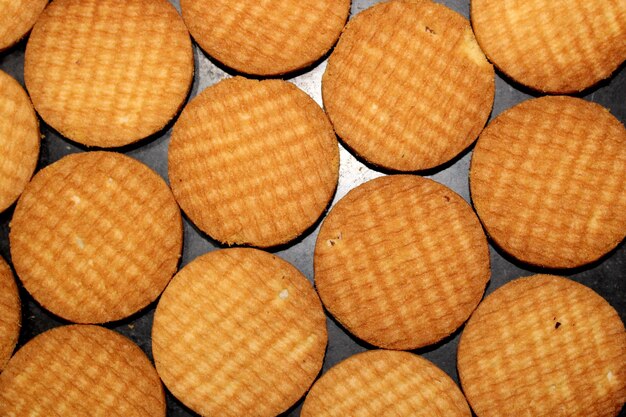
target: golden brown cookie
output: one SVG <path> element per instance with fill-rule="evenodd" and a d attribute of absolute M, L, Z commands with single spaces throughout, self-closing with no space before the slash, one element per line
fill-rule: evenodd
<path fill-rule="evenodd" d="M 191 41 L 184 23 L 173 6 L 166 0 L 55 0 L 42 14 L 33 29 L 26 48 L 24 73 L 26 85 L 36 110 L 47 123 L 71 140 L 90 146 L 105 147 L 117 147 L 138 141 L 162 129 L 175 115 L 183 104 L 192 82 L 194 65 Z"/>
<path fill-rule="evenodd" d="M 0 256 L 0 373 L 12 354 L 18 340 L 21 321 L 21 305 L 18 290 L 11 269 L 4 260 Z"/>
<path fill-rule="evenodd" d="M 177 274 L 162 296 L 156 309 L 152 334 L 152 347 L 157 370 L 168 389 L 188 407 L 203 416 L 275 416 L 288 408 L 305 393 L 321 369 L 327 341 L 326 321 L 322 306 L 312 286 L 300 272 L 288 263 L 273 255 L 252 248 L 234 248 L 215 251 L 195 259 Z"/>
<path fill-rule="evenodd" d="M 570 268 L 594 261 L 617 246 L 626 233 L 626 129 L 608 110 L 597 104 L 570 97 L 544 97 L 526 101 L 506 111 L 493 120 L 481 135 L 474 150 L 470 171 L 470 182 L 472 198 L 476 210 L 490 237 L 507 252 L 524 262 L 549 267 Z"/>
<path fill-rule="evenodd" d="M 0 0 L 0 52 L 12 46 L 24 37 L 31 29 L 35 23 L 38 17 L 48 3 L 48 0 Z"/>
<path fill-rule="evenodd" d="M 403 171 L 421 170 L 437 166 L 452 159 L 471 144 L 481 131 L 491 111 L 495 88 L 493 67 L 488 62 L 475 40 L 469 22 L 462 16 L 442 5 L 426 0 L 413 2 L 393 1 L 376 5 L 362 12 L 349 22 L 329 60 L 322 82 L 322 89 L 324 105 L 337 133 L 349 147 L 369 162 L 387 168 Z"/>
<path fill-rule="evenodd" d="M 465 394 L 477 417 L 517 417 L 522 416 L 545 417 L 563 416 L 574 417 L 617 417 L 626 399 L 626 332 L 618 314 L 605 300 L 589 288 L 568 279 L 547 275 L 537 275 L 515 280 L 498 289 L 481 303 L 468 322 L 462 334 L 458 349 L 458 371 Z"/>
<path fill-rule="evenodd" d="M 470 417 L 471 413 L 468 405 L 460 390 L 447 374 L 427 360 L 412 353 L 380 350 L 374 350 L 357 354 L 334 366 L 315 383 L 304 402 L 301 417 L 343 417 L 348 416 L 371 417 L 394 417 L 417 416 L 442 417 Z"/>
<path fill-rule="evenodd" d="M 144 352 L 129 339 L 113 331 L 97 326 L 71 325 L 52 329 L 36 337 L 19 349 L 0 376 L 0 416 L 89 416 L 166 417 L 166 406 L 164 392 L 157 373 Z"/>
<path fill-rule="evenodd" d="M 193 222 L 203 231 L 219 241 L 228 244 L 246 244 L 263 247 L 273 246 L 293 240 L 314 223 L 325 209 L 334 193 L 338 181 L 339 159 L 338 144 L 331 125 L 321 108 L 306 94 L 290 83 L 280 80 L 258 81 L 237 77 L 222 81 L 208 88 L 187 105 L 174 127 L 168 155 L 170 181 L 176 199 Z"/>
<path fill-rule="evenodd" d="M 478 42 L 489 58 L 498 68 L 516 81 L 540 91 L 556 93 L 568 93 L 580 91 L 610 76 L 626 58 L 626 3 L 622 0 L 588 0 L 584 1 L 552 0 L 471 0 L 471 18 Z"/>
<path fill-rule="evenodd" d="M 230 67 L 242 72 L 261 75 L 275 75 L 293 71 L 308 66 L 322 57 L 334 44 L 342 31 L 350 10 L 350 0 L 241 0 L 237 1 L 223 0 L 181 0 L 183 18 L 195 40 L 210 55 Z"/>
<path fill-rule="evenodd" d="M 466 320 L 479 302 L 490 276 L 490 265 L 487 241 L 479 222 L 469 205 L 458 195 L 448 188 L 432 180 L 410 175 L 397 175 L 374 179 L 354 189 L 335 205 L 323 223 L 316 242 L 314 261 L 316 287 L 325 306 L 344 327 L 359 338 L 373 345 L 390 349 L 408 350 L 432 344 L 451 334 Z"/>
<path fill-rule="evenodd" d="M 17 81 L 7 74 L 0 70 L 0 206 L 0 212 L 11 206 L 21 193 L 30 179 L 36 167 L 40 144 L 40 135 L 38 121 L 28 95 Z"/>
<path fill-rule="evenodd" d="M 182 222 L 180 212 L 171 192 L 162 178 L 142 163 L 121 154 L 106 152 L 90 152 L 70 155 L 38 172 L 28 186 L 17 204 L 11 224 L 10 237 L 11 254 L 15 269 L 24 286 L 43 307 L 68 320 L 83 323 L 99 323 L 121 319 L 131 315 L 155 300 L 165 287 L 176 270 L 182 246 Z"/>

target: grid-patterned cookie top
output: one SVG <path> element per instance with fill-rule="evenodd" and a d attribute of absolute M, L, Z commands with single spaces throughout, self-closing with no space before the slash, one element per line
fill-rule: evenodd
<path fill-rule="evenodd" d="M 393 417 L 416 416 L 443 417 L 471 417 L 471 412 L 463 394 L 449 376 L 429 361 L 419 356 L 406 352 L 375 350 L 357 354 L 334 366 L 315 383 L 304 402 L 301 417 L 343 417 L 347 416 L 370 417 Z"/>
<path fill-rule="evenodd" d="M 225 0 L 181 0 L 182 14 L 189 30 L 200 46 L 209 54 L 226 65 L 242 72 L 261 75 L 277 75 L 306 67 L 322 57 L 332 46 L 340 35 L 348 16 L 350 8 L 350 0 L 241 0 L 237 1 Z"/>
<path fill-rule="evenodd" d="M 30 179 L 36 167 L 39 152 L 40 142 L 38 121 L 31 103 L 26 93 L 19 83 L 6 73 L 0 71 L 0 206 L 0 212 L 9 207 L 19 196 Z"/>
<path fill-rule="evenodd" d="M 284 411 L 299 399 L 310 386 L 321 368 L 327 341 L 326 320 L 320 301 L 311 285 L 301 273 L 288 263 L 273 255 L 252 248 L 235 248 L 215 251 L 197 258 L 179 272 L 163 294 L 156 309 L 152 334 L 153 352 L 157 370 L 168 389 L 188 407 L 203 416 L 274 416 Z"/>
<path fill-rule="evenodd" d="M 140 348 L 127 338 L 113 331 L 98 326 L 73 325 L 55 328 L 39 335 L 22 347 L 10 361 L 0 377 L 0 416 L 89 416 L 166 417 L 166 406 L 164 392 L 157 373 L 148 358 Z"/>
<path fill-rule="evenodd" d="M 8 264 L 0 256 L 0 373 L 11 356 L 18 340 L 21 321 L 21 305 L 17 287 L 11 270 Z"/>
<path fill-rule="evenodd" d="M 475 140 L 485 123 L 491 110 L 495 91 L 494 71 L 477 44 L 468 20 L 443 5 L 426 0 L 414 2 L 396 1 L 379 4 L 361 13 L 349 22 L 329 60 L 322 82 L 324 106 L 338 134 L 348 146 L 369 162 L 387 168 L 404 171 L 421 170 L 437 166 L 455 157 Z"/>
<path fill-rule="evenodd" d="M 316 242 L 314 261 L 316 287 L 325 306 L 345 328 L 364 341 L 384 348 L 407 350 L 435 343 L 456 330 L 469 316 L 480 300 L 490 275 L 490 265 L 487 241 L 479 222 L 469 205 L 458 195 L 448 188 L 432 180 L 410 175 L 399 175 L 374 179 L 354 189 L 335 205 L 323 223 Z"/>
<path fill-rule="evenodd" d="M 491 61 L 500 69 L 516 81 L 541 91 L 556 93 L 569 93 L 582 90 L 611 75 L 626 58 L 626 3 L 622 0 L 590 0 L 582 1 L 556 0 L 471 0 L 471 17 L 477 40 Z"/>
<path fill-rule="evenodd" d="M 43 307 L 68 320 L 83 323 L 100 323 L 124 318 L 146 306 L 160 294 L 176 270 L 182 247 L 182 221 L 179 209 L 170 190 L 162 179 L 148 167 L 137 161 L 121 154 L 106 152 L 91 152 L 70 155 L 36 173 L 17 204 L 11 224 L 10 237 L 11 254 L 15 269 L 24 286 Z"/>
<path fill-rule="evenodd" d="M 557 416 L 580 417 L 617 417 L 626 399 L 626 332 L 618 314 L 604 299 L 587 287 L 565 278 L 546 275 L 537 275 L 532 277 L 515 280 L 498 289 L 481 303 L 466 325 L 458 346 L 458 371 L 465 395 L 478 417 L 550 417 Z"/>
<path fill-rule="evenodd" d="M 317 220 L 328 204 L 336 188 L 339 169 L 339 153 L 337 140 L 330 123 L 321 108 L 306 94 L 290 83 L 280 80 L 258 81 L 237 77 L 228 79 L 208 88 L 188 104 L 174 127 L 168 156 L 169 174 L 174 195 L 184 211 L 199 228 L 221 242 L 229 244 L 247 244 L 266 247 L 288 242 L 301 234 Z"/>
<path fill-rule="evenodd" d="M 36 110 L 47 123 L 71 140 L 90 146 L 105 147 L 117 147 L 138 141 L 162 129 L 175 115 L 184 102 L 192 82 L 194 65 L 191 41 L 184 23 L 173 6 L 166 0 L 55 0 L 43 12 L 34 27 L 27 45 L 25 57 L 25 81 Z"/>
<path fill-rule="evenodd" d="M 40 14 L 48 3 L 48 0 L 0 0 L 0 52 L 14 45 L 30 31 Z"/>
<path fill-rule="evenodd" d="M 596 260 L 617 246 L 626 233 L 626 129 L 608 110 L 597 104 L 570 97 L 544 97 L 526 101 L 502 113 L 482 133 L 474 150 L 470 171 L 470 185 L 474 206 L 490 237 L 507 252 L 524 262 L 549 267 L 574 267 Z"/>

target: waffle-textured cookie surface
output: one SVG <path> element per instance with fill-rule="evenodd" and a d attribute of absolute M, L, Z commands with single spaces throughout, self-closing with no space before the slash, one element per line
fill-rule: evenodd
<path fill-rule="evenodd" d="M 618 314 L 604 299 L 589 288 L 568 279 L 546 275 L 537 275 L 532 277 L 515 280 L 498 289 L 483 301 L 469 320 L 461 336 L 458 351 L 458 371 L 465 395 L 478 417 L 552 417 L 557 416 L 580 417 L 617 417 L 626 399 L 626 332 Z"/>
<path fill-rule="evenodd" d="M 339 36 L 347 19 L 350 8 L 350 0 L 241 0 L 237 1 L 223 0 L 181 0 L 182 15 L 193 37 L 206 52 L 224 64 L 242 72 L 261 75 L 273 75 L 285 73 L 306 67 L 323 56 L 332 46 Z"/>
<path fill-rule="evenodd" d="M 163 389 L 156 371 L 143 351 L 129 339 L 113 331 L 98 326 L 73 325 L 55 328 L 39 335 L 20 348 L 0 376 L 0 416 L 42 416 L 87 416 L 166 417 L 166 407 Z"/>
<path fill-rule="evenodd" d="M 194 260 L 177 274 L 160 299 L 155 315 L 152 334 L 153 352 L 157 369 L 166 386 L 176 397 L 193 410 L 203 416 L 274 416 L 284 411 L 306 392 L 321 368 L 327 341 L 326 322 L 321 304 L 310 283 L 290 264 L 270 254 L 251 248 L 235 248 L 211 252 Z"/>
<path fill-rule="evenodd" d="M 27 45 L 25 59 L 25 82 L 36 110 L 46 122 L 69 139 L 89 146 L 106 147 L 117 147 L 138 141 L 162 129 L 175 115 L 185 100 L 193 78 L 193 55 L 190 37 L 182 19 L 168 0 L 55 0 L 42 14 L 33 29 Z"/>
<path fill-rule="evenodd" d="M 626 129 L 608 110 L 597 104 L 570 97 L 545 97 L 526 101 L 500 114 L 482 133 L 474 150 L 470 172 L 470 182 L 473 204 L 490 237 L 508 253 L 525 262 L 550 267 L 574 267 L 596 260 L 617 246 L 626 233 Z"/>
<path fill-rule="evenodd" d="M 221 242 L 229 244 L 247 244 L 266 247 L 288 242 L 298 236 L 316 221 L 329 203 L 337 184 L 339 165 L 339 153 L 337 141 L 331 125 L 321 108 L 306 94 L 290 83 L 280 80 L 257 81 L 236 77 L 211 86 L 194 99 L 184 110 L 174 128 L 168 154 L 169 174 L 174 194 L 181 207 L 199 228 Z"/>
<path fill-rule="evenodd" d="M 25 91 L 17 81 L 7 74 L 0 70 L 0 212 L 9 207 L 19 196 L 30 179 L 35 169 L 39 153 L 40 142 L 38 121 L 31 103 Z"/>
<path fill-rule="evenodd" d="M 310 391 L 303 405 L 301 417 L 341 417 L 348 416 L 371 417 L 402 417 L 407 416 L 440 417 L 470 417 L 471 413 L 463 394 L 449 376 L 429 361 L 411 353 L 379 350 L 373 350 L 355 355 L 334 366 L 317 381 Z"/>
<path fill-rule="evenodd" d="M 12 46 L 25 36 L 35 23 L 39 15 L 48 3 L 48 0 L 0 0 L 0 52 Z"/>
<path fill-rule="evenodd" d="M 21 320 L 21 305 L 18 290 L 11 270 L 8 264 L 0 257 L 0 373 L 11 356 L 18 340 Z"/>
<path fill-rule="evenodd" d="M 176 270 L 182 246 L 182 221 L 179 209 L 166 183 L 152 170 L 138 161 L 121 154 L 106 152 L 89 152 L 70 155 L 38 172 L 18 202 L 11 224 L 10 237 L 11 254 L 15 269 L 24 286 L 40 304 L 57 315 L 74 322 L 87 323 L 100 323 L 124 318 L 149 304 L 161 293 Z"/>
<path fill-rule="evenodd" d="M 349 147 L 371 163 L 394 170 L 409 171 L 431 168 L 450 160 L 470 145 L 476 138 L 485 124 L 492 107 L 495 89 L 493 68 L 479 48 L 467 19 L 442 5 L 426 0 L 413 2 L 395 1 L 379 4 L 359 14 L 349 22 L 329 60 L 322 82 L 324 106 L 338 134 Z"/>
<path fill-rule="evenodd" d="M 391 349 L 413 349 L 437 342 L 457 329 L 469 316 L 480 300 L 490 275 L 490 267 L 487 241 L 479 222 L 469 205 L 458 195 L 448 188 L 432 180 L 410 175 L 398 175 L 374 179 L 354 189 L 335 205 L 323 223 L 316 242 L 314 261 L 316 287 L 325 306 L 342 325 L 359 338 L 374 345 Z"/>
<path fill-rule="evenodd" d="M 626 3 L 622 0 L 592 0 L 580 1 L 558 0 L 471 0 L 471 18 L 478 42 L 489 58 L 496 66 L 516 81 L 541 91 L 556 93 L 568 93 L 582 90 L 610 76 L 626 58 Z"/>

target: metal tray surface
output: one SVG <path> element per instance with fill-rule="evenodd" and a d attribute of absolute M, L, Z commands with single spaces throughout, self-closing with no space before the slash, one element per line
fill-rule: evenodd
<path fill-rule="evenodd" d="M 622 320 L 626 322 L 626 249 L 623 241 L 614 251 L 591 265 L 569 270 L 548 270 L 530 267 L 515 260 L 490 244 L 492 275 L 485 294 L 490 293 L 512 279 L 537 273 L 551 273 L 569 277 L 592 288 L 607 300 L 619 313 Z M 626 123 L 626 71 L 623 64 L 612 77 L 578 96 L 607 107 L 622 123 Z M 167 152 L 172 126 L 171 122 L 164 130 L 135 145 L 115 149 L 145 163 L 167 180 Z M 43 309 L 20 285 L 23 319 L 18 348 L 43 331 L 68 323 Z M 349 190 L 366 181 L 387 174 L 363 163 L 340 144 L 340 177 L 333 204 L 345 195 Z M 470 202 L 468 172 L 472 147 L 449 163 L 436 169 L 419 173 L 446 185 Z M 291 263 L 313 281 L 313 251 L 321 220 L 295 242 L 270 250 Z M 323 372 L 342 360 L 354 354 L 371 348 L 351 336 L 328 315 L 327 321 L 329 338 Z M 151 328 L 156 301 L 142 311 L 125 320 L 104 325 L 131 338 L 151 357 Z M 188 100 L 194 97 L 207 87 L 226 77 L 238 74 L 209 57 L 194 42 L 195 76 Z M 86 147 L 67 140 L 40 120 L 43 138 L 38 165 L 38 170 L 71 153 L 87 151 Z M 462 328 L 440 343 L 414 351 L 435 363 L 457 382 L 456 352 Z M 491 118 L 517 103 L 541 95 L 509 80 L 497 71 L 495 101 Z M 200 232 L 184 217 L 184 248 L 180 268 L 202 254 L 221 247 Z M 308 69 L 283 77 L 309 94 L 321 106 L 321 78 L 326 66 L 327 55 Z M 24 86 L 23 68 L 26 39 L 0 55 L 0 69 L 10 74 Z M 10 221 L 15 205 L 0 214 L 0 254 L 10 262 L 8 234 Z M 167 391 L 167 409 L 169 417 L 196 416 Z M 437 0 L 465 16 L 469 18 L 469 0 Z M 377 0 L 352 0 L 351 17 L 378 2 Z M 296 417 L 300 415 L 302 399 L 281 416 Z M 180 12 L 179 0 L 170 0 L 175 6 Z M 626 417 L 626 406 L 618 416 Z"/>

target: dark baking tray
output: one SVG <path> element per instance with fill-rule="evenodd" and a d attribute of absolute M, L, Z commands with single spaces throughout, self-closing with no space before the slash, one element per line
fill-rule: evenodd
<path fill-rule="evenodd" d="M 544 270 L 523 265 L 491 246 L 492 277 L 487 289 L 487 294 L 514 278 L 544 272 L 554 273 L 567 276 L 592 288 L 607 300 L 619 313 L 622 319 L 626 321 L 626 250 L 623 242 L 616 249 L 594 264 L 572 270 Z M 613 77 L 579 96 L 606 106 L 622 123 L 626 122 L 626 71 L 623 64 Z M 145 162 L 167 180 L 167 151 L 172 124 L 165 129 L 136 145 L 115 150 Z M 18 348 L 36 335 L 50 328 L 67 323 L 40 307 L 24 289 L 20 288 L 23 310 L 23 323 Z M 271 251 L 292 263 L 311 280 L 313 279 L 313 250 L 320 222 L 294 242 Z M 469 201 L 468 171 L 471 154 L 471 147 L 445 166 L 421 174 L 432 178 L 450 187 Z M 328 320 L 329 341 L 323 371 L 349 356 L 370 348 L 347 334 L 330 316 Z M 341 147 L 341 165 L 339 183 L 334 202 L 360 183 L 383 174 L 367 166 Z M 105 325 L 133 339 L 151 357 L 150 331 L 156 302 L 129 319 Z M 38 170 L 70 153 L 81 152 L 88 149 L 63 138 L 55 131 L 41 121 L 41 131 L 44 136 L 38 166 Z M 226 76 L 237 74 L 208 57 L 194 44 L 196 71 L 190 98 Z M 456 367 L 456 350 L 461 328 L 441 343 L 415 351 L 438 365 L 458 383 Z M 496 95 L 492 117 L 515 104 L 538 94 L 512 82 L 498 73 L 496 81 Z M 203 253 L 219 248 L 218 244 L 200 232 L 185 218 L 184 225 L 184 248 L 181 267 Z M 308 93 L 321 105 L 321 80 L 326 64 L 324 59 L 305 70 L 285 77 Z M 0 54 L 0 68 L 23 83 L 23 66 L 26 41 L 22 41 L 13 48 Z M 8 234 L 14 206 L 0 214 L 0 254 L 10 262 Z M 191 416 L 196 415 L 167 393 L 168 416 Z M 469 13 L 469 0 L 445 0 L 440 2 L 468 17 Z M 378 2 L 373 0 L 353 0 L 351 16 Z M 283 416 L 300 416 L 301 400 Z M 179 9 L 179 0 L 169 0 Z M 626 410 L 622 410 L 620 417 L 626 417 Z"/>

